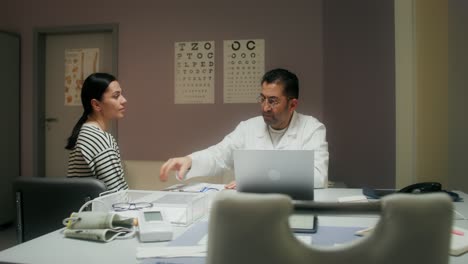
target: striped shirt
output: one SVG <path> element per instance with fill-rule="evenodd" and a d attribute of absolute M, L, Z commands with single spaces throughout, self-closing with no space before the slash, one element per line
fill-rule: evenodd
<path fill-rule="evenodd" d="M 121 163 L 119 149 L 114 137 L 110 134 L 93 125 L 84 123 L 81 128 L 78 137 L 75 148 L 69 153 L 68 170 L 67 177 L 92 177 L 102 181 L 106 186 L 108 190 L 118 191 L 128 189 L 128 185 L 124 178 L 124 174 Z"/>

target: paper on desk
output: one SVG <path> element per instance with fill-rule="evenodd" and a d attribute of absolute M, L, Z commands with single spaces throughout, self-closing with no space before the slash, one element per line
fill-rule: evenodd
<path fill-rule="evenodd" d="M 455 226 L 454 226 L 452 230 L 451 239 L 450 254 L 456 256 L 461 255 L 467 252 L 468 252 L 468 230 Z"/>
<path fill-rule="evenodd" d="M 349 202 L 366 202 L 368 201 L 366 197 L 363 195 L 358 195 L 354 196 L 350 196 L 340 197 L 338 199 L 339 202 L 344 202 L 342 203 Z"/>
<path fill-rule="evenodd" d="M 219 184 L 201 183 L 198 183 L 194 184 L 188 185 L 180 189 L 186 192 L 204 192 L 219 191 L 225 189 L 224 184 Z"/>
<path fill-rule="evenodd" d="M 225 185 L 224 184 L 220 184 L 200 183 L 195 183 L 197 184 L 192 184 L 184 187 L 180 189 L 180 191 L 189 192 L 198 192 L 205 193 L 207 196 L 207 203 L 206 205 L 208 210 L 210 210 L 214 196 L 220 191 L 225 189 Z"/>
<path fill-rule="evenodd" d="M 311 245 L 312 243 L 312 236 L 310 235 L 294 234 L 297 239 L 307 245 Z"/>
<path fill-rule="evenodd" d="M 187 213 L 187 209 L 185 208 L 175 208 L 159 207 L 155 207 L 155 209 L 158 209 L 163 211 L 166 216 L 166 219 L 172 224 L 176 224 L 174 225 L 181 224 L 188 224 Z"/>
<path fill-rule="evenodd" d="M 198 245 L 204 245 L 206 246 L 208 242 L 208 235 L 204 235 L 200 241 L 199 240 Z"/>
<path fill-rule="evenodd" d="M 138 259 L 151 258 L 159 257 L 162 258 L 190 257 L 205 257 L 207 250 L 206 245 L 201 246 L 179 246 L 173 247 L 175 246 L 159 247 L 137 247 L 137 251 L 136 255 Z"/>
<path fill-rule="evenodd" d="M 306 235 L 295 233 L 294 232 L 294 236 L 300 241 L 307 245 L 311 245 L 312 243 L 312 236 L 310 235 Z M 207 245 L 208 241 L 208 235 L 206 235 L 202 237 L 198 243 L 199 246 Z"/>
<path fill-rule="evenodd" d="M 454 208 L 453 213 L 454 211 L 454 217 L 453 215 L 454 220 L 468 220 L 465 216 L 456 210 Z"/>

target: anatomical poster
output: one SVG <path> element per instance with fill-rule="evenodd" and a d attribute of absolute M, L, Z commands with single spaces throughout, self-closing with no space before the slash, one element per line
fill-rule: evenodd
<path fill-rule="evenodd" d="M 80 95 L 82 86 L 85 79 L 91 74 L 99 71 L 99 60 L 100 52 L 99 48 L 88 48 L 84 49 L 65 49 L 65 78 L 64 82 L 65 94 L 65 105 L 72 106 L 76 106 L 81 105 L 81 99 Z"/>

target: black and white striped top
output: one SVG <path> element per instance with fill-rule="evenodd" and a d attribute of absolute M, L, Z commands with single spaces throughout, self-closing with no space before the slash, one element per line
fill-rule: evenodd
<path fill-rule="evenodd" d="M 128 185 L 124 178 L 124 174 L 121 162 L 119 149 L 115 139 L 112 135 L 91 124 L 85 124 L 81 127 L 75 148 L 70 152 L 68 164 L 68 177 L 94 177 L 104 182 L 108 190 L 115 190 L 115 191 L 128 189 Z"/>

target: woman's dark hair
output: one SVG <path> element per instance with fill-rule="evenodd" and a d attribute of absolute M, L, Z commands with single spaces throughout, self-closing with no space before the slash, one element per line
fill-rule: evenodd
<path fill-rule="evenodd" d="M 81 91 L 81 98 L 82 104 L 84 111 L 82 115 L 78 121 L 75 125 L 69 138 L 68 137 L 68 142 L 65 148 L 71 150 L 75 147 L 79 132 L 82 126 L 87 120 L 88 116 L 93 112 L 91 101 L 93 99 L 100 101 L 102 100 L 102 97 L 110 83 L 117 80 L 113 75 L 106 73 L 94 73 L 87 77 L 83 84 Z"/>
<path fill-rule="evenodd" d="M 297 76 L 293 73 L 284 69 L 278 68 L 269 71 L 265 73 L 262 79 L 261 84 L 265 82 L 268 84 L 273 83 L 280 83 L 284 85 L 284 90 L 283 92 L 286 97 L 299 99 L 299 82 Z"/>

